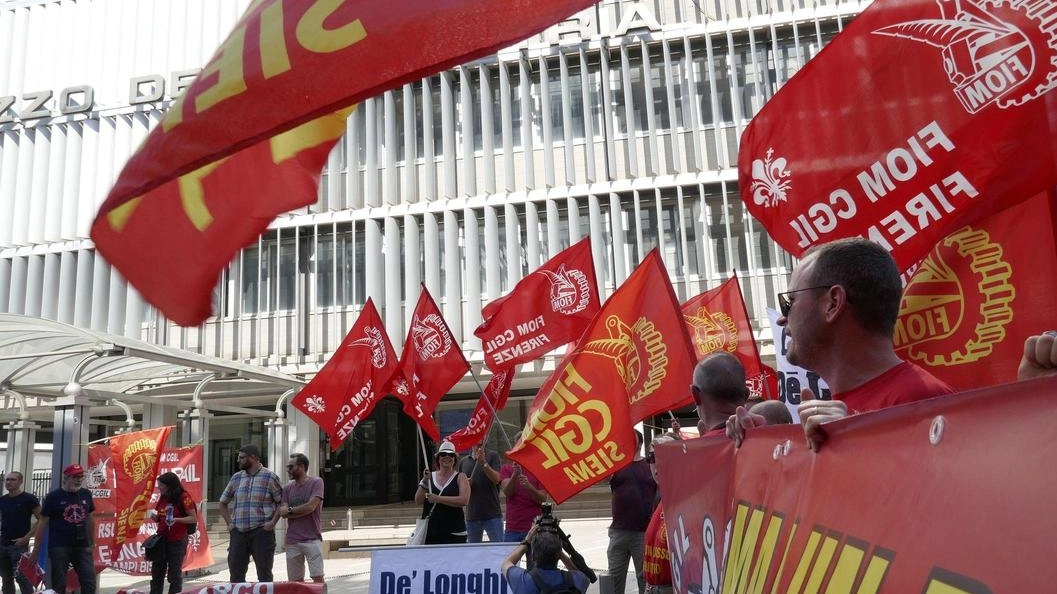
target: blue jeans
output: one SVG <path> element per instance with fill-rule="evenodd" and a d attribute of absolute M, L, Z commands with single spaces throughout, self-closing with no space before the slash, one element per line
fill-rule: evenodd
<path fill-rule="evenodd" d="M 490 542 L 503 542 L 504 538 L 503 521 L 502 516 L 485 520 L 466 520 L 467 538 L 467 543 L 479 543 L 483 542 L 483 533 L 487 533 Z"/>
<path fill-rule="evenodd" d="M 72 565 L 79 581 L 81 594 L 96 594 L 96 576 L 93 563 L 92 548 L 88 547 L 48 547 L 50 587 L 57 592 L 66 592 L 66 582 L 68 567 Z"/>
<path fill-rule="evenodd" d="M 18 565 L 20 561 L 22 554 L 28 552 L 28 547 L 20 547 L 13 544 L 0 546 L 0 578 L 2 578 L 2 594 L 15 594 L 15 583 L 17 581 L 21 594 L 31 594 L 34 590 L 28 579 L 18 570 Z"/>

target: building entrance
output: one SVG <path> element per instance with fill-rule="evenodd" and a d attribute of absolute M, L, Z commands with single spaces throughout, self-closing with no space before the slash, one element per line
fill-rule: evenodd
<path fill-rule="evenodd" d="M 421 468 L 421 456 L 415 423 L 402 412 L 402 404 L 394 398 L 384 398 L 376 407 L 371 416 L 359 423 L 352 434 L 339 449 L 330 455 L 322 469 L 326 489 L 325 506 L 373 505 L 411 500 Z"/>

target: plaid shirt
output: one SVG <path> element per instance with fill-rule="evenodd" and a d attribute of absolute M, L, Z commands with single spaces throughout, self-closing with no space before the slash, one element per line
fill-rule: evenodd
<path fill-rule="evenodd" d="M 220 502 L 230 505 L 233 526 L 242 533 L 258 528 L 272 519 L 277 506 L 281 502 L 282 490 L 279 477 L 272 471 L 262 466 L 259 470 L 252 475 L 243 470 L 233 475 L 220 498 Z"/>

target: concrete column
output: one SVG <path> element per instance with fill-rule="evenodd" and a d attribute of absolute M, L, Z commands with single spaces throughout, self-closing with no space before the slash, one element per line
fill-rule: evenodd
<path fill-rule="evenodd" d="M 69 464 L 76 463 L 86 466 L 89 417 L 89 400 L 81 396 L 64 396 L 56 399 L 54 415 L 54 444 L 52 462 L 52 478 L 51 491 L 61 487 L 62 470 Z"/>
<path fill-rule="evenodd" d="M 289 446 L 290 421 L 283 417 L 265 421 L 267 436 L 267 449 L 266 454 L 270 468 L 281 477 L 285 476 L 284 471 L 286 463 L 290 453 Z M 275 527 L 276 543 L 279 548 L 285 550 L 285 540 L 287 529 L 286 520 L 282 519 Z"/>
<path fill-rule="evenodd" d="M 167 406 L 160 404 L 143 404 L 142 425 L 143 429 L 157 428 L 177 424 L 177 408 L 173 406 Z"/>
<path fill-rule="evenodd" d="M 202 443 L 205 447 L 203 458 L 202 478 L 204 498 L 208 498 L 209 490 L 210 466 L 209 445 L 209 423 L 212 416 L 209 411 L 199 408 L 195 408 L 187 413 L 182 420 L 182 443 L 189 445 Z M 200 512 L 204 517 L 203 521 L 208 527 L 207 507 L 204 500 L 199 507 Z M 146 425 L 146 413 L 144 417 Z"/>
<path fill-rule="evenodd" d="M 290 453 L 303 453 L 309 458 L 310 465 L 307 473 L 313 476 L 320 476 L 321 458 L 322 452 L 320 430 L 318 425 L 296 407 L 287 406 L 288 421 L 290 425 Z"/>
<path fill-rule="evenodd" d="M 20 420 L 3 426 L 8 432 L 8 436 L 5 468 L 7 472 L 16 471 L 23 473 L 27 480 L 27 486 L 33 470 L 33 457 L 36 432 L 41 426 L 29 420 Z"/>

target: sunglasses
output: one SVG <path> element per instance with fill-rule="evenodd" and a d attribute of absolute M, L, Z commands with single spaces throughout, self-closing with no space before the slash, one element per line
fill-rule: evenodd
<path fill-rule="evenodd" d="M 436 457 L 440 458 L 447 457 L 455 458 L 457 454 L 451 453 L 441 453 Z"/>
<path fill-rule="evenodd" d="M 654 464 L 656 461 L 655 452 L 651 451 L 646 453 L 645 458 L 646 462 L 650 464 Z"/>
<path fill-rule="evenodd" d="M 790 296 L 791 295 L 799 292 L 830 288 L 833 285 L 827 285 L 825 286 L 816 286 L 789 291 L 777 294 L 777 300 L 780 312 L 783 317 L 788 317 L 789 314 L 794 301 Z"/>

